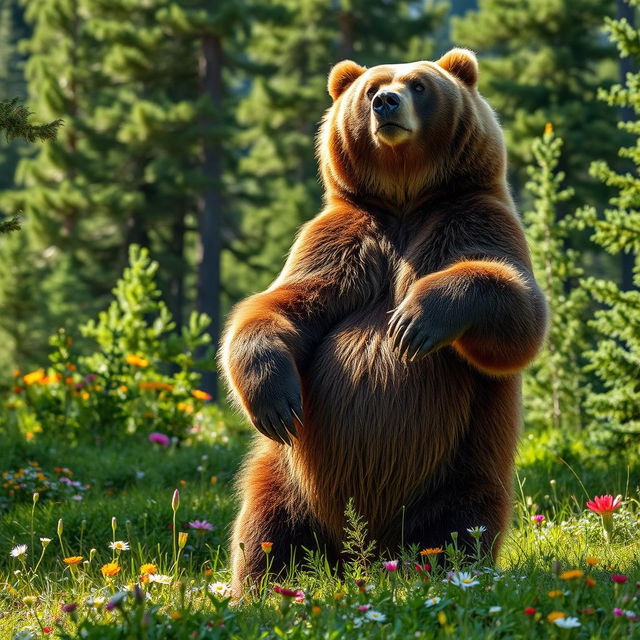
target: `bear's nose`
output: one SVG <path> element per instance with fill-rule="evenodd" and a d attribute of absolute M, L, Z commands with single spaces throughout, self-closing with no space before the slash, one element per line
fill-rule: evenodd
<path fill-rule="evenodd" d="M 374 112 L 379 115 L 383 115 L 395 111 L 400 105 L 400 96 L 396 93 L 388 91 L 379 92 L 373 97 L 372 105 Z"/>

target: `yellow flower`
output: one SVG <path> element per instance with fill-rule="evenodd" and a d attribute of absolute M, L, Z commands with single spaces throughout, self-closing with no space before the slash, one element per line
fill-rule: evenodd
<path fill-rule="evenodd" d="M 83 400 L 87 400 L 91 397 L 90 396 L 89 392 L 83 391 L 80 395 Z"/>
<path fill-rule="evenodd" d="M 337 601 L 342 599 L 345 595 L 345 593 L 343 592 L 338 592 L 334 593 L 334 599 Z"/>
<path fill-rule="evenodd" d="M 425 556 L 430 556 L 439 554 L 443 552 L 443 548 L 442 547 L 439 547 L 435 548 L 427 548 L 420 551 L 420 555 Z"/>
<path fill-rule="evenodd" d="M 68 565 L 76 565 L 83 561 L 83 557 L 81 556 L 72 556 L 63 559 L 64 563 Z"/>
<path fill-rule="evenodd" d="M 177 405 L 178 410 L 188 414 L 193 413 L 194 409 L 191 405 L 185 402 L 178 402 Z"/>
<path fill-rule="evenodd" d="M 145 575 L 152 574 L 156 574 L 157 572 L 157 566 L 151 563 L 144 563 L 140 568 L 140 574 Z"/>
<path fill-rule="evenodd" d="M 112 577 L 116 575 L 120 572 L 120 566 L 115 562 L 111 562 L 102 566 L 101 571 L 104 577 Z"/>
<path fill-rule="evenodd" d="M 28 596 L 24 596 L 22 600 L 25 605 L 29 607 L 33 607 L 37 602 L 37 597 L 32 595 Z"/>
<path fill-rule="evenodd" d="M 558 611 L 554 611 L 550 613 L 549 613 L 547 617 L 548 622 L 553 622 L 558 619 L 566 617 L 566 614 L 562 612 Z"/>
<path fill-rule="evenodd" d="M 261 547 L 264 553 L 268 553 L 267 554 L 271 552 L 273 546 L 273 542 L 261 542 Z"/>
<path fill-rule="evenodd" d="M 179 620 L 182 618 L 182 614 L 180 612 L 174 611 L 169 613 L 170 617 L 174 620 Z"/>
<path fill-rule="evenodd" d="M 203 401 L 207 401 L 212 399 L 212 396 L 206 392 L 201 390 L 193 390 L 192 393 L 193 397 Z"/>
<path fill-rule="evenodd" d="M 563 591 L 559 590 L 551 590 L 553 591 L 549 591 L 547 595 L 551 598 L 555 598 L 560 597 L 564 595 Z"/>
<path fill-rule="evenodd" d="M 137 367 L 144 368 L 148 366 L 149 362 L 144 358 L 134 354 L 127 354 L 125 357 L 125 361 L 129 364 Z"/>
<path fill-rule="evenodd" d="M 586 558 L 586 562 L 589 566 L 593 566 L 592 567 L 598 564 L 599 560 L 598 558 L 594 557 L 588 557 Z"/>
<path fill-rule="evenodd" d="M 545 135 L 549 135 L 553 133 L 553 127 L 552 123 L 548 122 L 545 124 L 544 133 Z"/>
<path fill-rule="evenodd" d="M 126 393 L 128 389 L 129 388 L 125 385 L 120 385 L 119 389 L 121 392 Z"/>
<path fill-rule="evenodd" d="M 558 576 L 563 580 L 572 580 L 580 578 L 584 575 L 584 571 L 577 569 L 566 571 Z"/>
<path fill-rule="evenodd" d="M 184 532 L 179 532 L 178 535 L 178 545 L 181 550 L 186 544 L 188 536 L 188 533 Z"/>
<path fill-rule="evenodd" d="M 30 386 L 37 383 L 40 383 L 46 376 L 44 369 L 39 369 L 35 371 L 27 374 L 23 376 L 23 380 L 26 385 Z"/>

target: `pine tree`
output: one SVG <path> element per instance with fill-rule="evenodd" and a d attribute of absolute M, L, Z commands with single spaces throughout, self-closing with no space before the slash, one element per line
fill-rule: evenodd
<path fill-rule="evenodd" d="M 588 398 L 587 407 L 592 417 L 610 433 L 637 440 L 640 435 L 640 309 L 640 189 L 639 169 L 640 164 L 640 121 L 635 119 L 619 125 L 635 138 L 634 144 L 620 148 L 620 156 L 633 163 L 633 169 L 621 174 L 604 161 L 595 162 L 591 168 L 593 175 L 618 192 L 609 201 L 610 206 L 599 215 L 593 207 L 582 210 L 581 221 L 593 228 L 593 241 L 611 254 L 632 253 L 636 256 L 633 273 L 635 289 L 623 292 L 615 282 L 592 278 L 585 280 L 586 290 L 605 307 L 597 312 L 593 324 L 598 338 L 596 347 L 587 353 L 590 368 L 601 381 L 602 387 L 593 391 Z M 640 61 L 640 29 L 634 28 L 625 20 L 607 19 L 607 29 L 622 57 L 630 56 Z M 640 113 L 640 73 L 628 73 L 625 85 L 617 85 L 602 94 L 610 105 L 632 108 L 636 116 Z M 638 0 L 628 0 L 632 7 L 639 6 Z M 612 442 L 619 442 L 620 438 L 613 438 Z"/>
<path fill-rule="evenodd" d="M 528 426 L 563 431 L 580 428 L 583 422 L 582 409 L 587 390 L 587 379 L 583 370 L 582 353 L 586 347 L 584 316 L 588 303 L 588 295 L 577 283 L 584 271 L 578 266 L 578 253 L 565 246 L 575 224 L 574 216 L 560 215 L 559 206 L 570 199 L 573 193 L 571 188 L 564 188 L 565 174 L 558 169 L 563 141 L 554 134 L 552 125 L 547 123 L 543 137 L 534 140 L 532 153 L 536 164 L 529 167 L 530 179 L 526 187 L 532 199 L 532 209 L 524 213 L 535 276 L 546 297 L 550 312 L 550 325 L 545 343 L 541 353 L 525 375 L 525 421 Z M 567 283 L 573 286 L 567 291 Z"/>
<path fill-rule="evenodd" d="M 622 139 L 615 126 L 615 112 L 597 98 L 597 88 L 605 81 L 614 82 L 614 64 L 606 64 L 613 59 L 613 51 L 602 37 L 604 18 L 613 12 L 613 0 L 524 0 L 518 3 L 511 0 L 480 0 L 478 10 L 452 20 L 454 41 L 458 45 L 477 50 L 481 56 L 480 89 L 499 114 L 503 123 L 517 192 L 526 179 L 526 167 L 531 161 L 532 141 L 550 120 L 565 140 L 566 151 L 561 161 L 575 188 L 575 197 L 563 207 L 569 211 L 573 204 L 605 202 L 606 190 L 589 178 L 587 168 L 594 157 L 612 160 Z"/>

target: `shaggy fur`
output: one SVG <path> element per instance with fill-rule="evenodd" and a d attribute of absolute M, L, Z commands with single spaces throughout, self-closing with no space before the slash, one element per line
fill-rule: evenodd
<path fill-rule="evenodd" d="M 239 303 L 230 316 L 222 350 L 222 362 L 233 394 L 259 432 L 239 478 L 242 505 L 232 534 L 233 588 L 237 596 L 248 578 L 258 578 L 265 569 L 261 541 L 273 541 L 273 568 L 279 571 L 304 547 L 320 546 L 333 560 L 339 557 L 345 506 L 351 496 L 382 550 L 397 550 L 403 529 L 405 545 L 442 546 L 452 530 L 460 532 L 460 544 L 471 544 L 464 530 L 477 524 L 488 527 L 483 541 L 496 552 L 510 514 L 512 471 L 521 411 L 519 371 L 533 358 L 545 335 L 545 303 L 532 275 L 527 246 L 505 179 L 505 148 L 496 117 L 476 89 L 477 65 L 474 54 L 457 48 L 436 62 L 378 66 L 368 70 L 348 60 L 335 66 L 327 87 L 333 100 L 318 137 L 318 155 L 327 198 L 323 212 L 302 228 L 281 274 L 268 290 Z M 372 108 L 390 91 L 397 107 L 391 112 Z"/>

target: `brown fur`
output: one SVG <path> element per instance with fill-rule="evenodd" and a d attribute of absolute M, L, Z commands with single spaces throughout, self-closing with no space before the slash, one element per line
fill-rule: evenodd
<path fill-rule="evenodd" d="M 260 431 L 240 475 L 241 510 L 235 524 L 232 541 L 234 591 L 238 596 L 245 580 L 265 571 L 260 541 L 274 542 L 274 568 L 286 566 L 292 547 L 318 545 L 333 558 L 338 557 L 347 501 L 352 498 L 382 550 L 397 548 L 403 528 L 406 544 L 439 545 L 456 529 L 465 545 L 465 528 L 485 524 L 487 549 L 504 530 L 509 517 L 513 463 L 520 418 L 520 371 L 535 355 L 545 331 L 545 303 L 532 275 L 527 246 L 505 180 L 505 152 L 501 132 L 492 111 L 476 90 L 477 64 L 472 53 L 457 49 L 437 61 L 363 68 L 348 60 L 334 67 L 327 86 L 335 102 L 326 114 L 318 140 L 318 155 L 327 197 L 323 212 L 303 228 L 279 277 L 267 291 L 245 300 L 231 313 L 221 357 L 234 396 Z M 389 126 L 372 110 L 372 98 L 393 90 L 401 104 L 393 116 L 401 126 Z"/>

